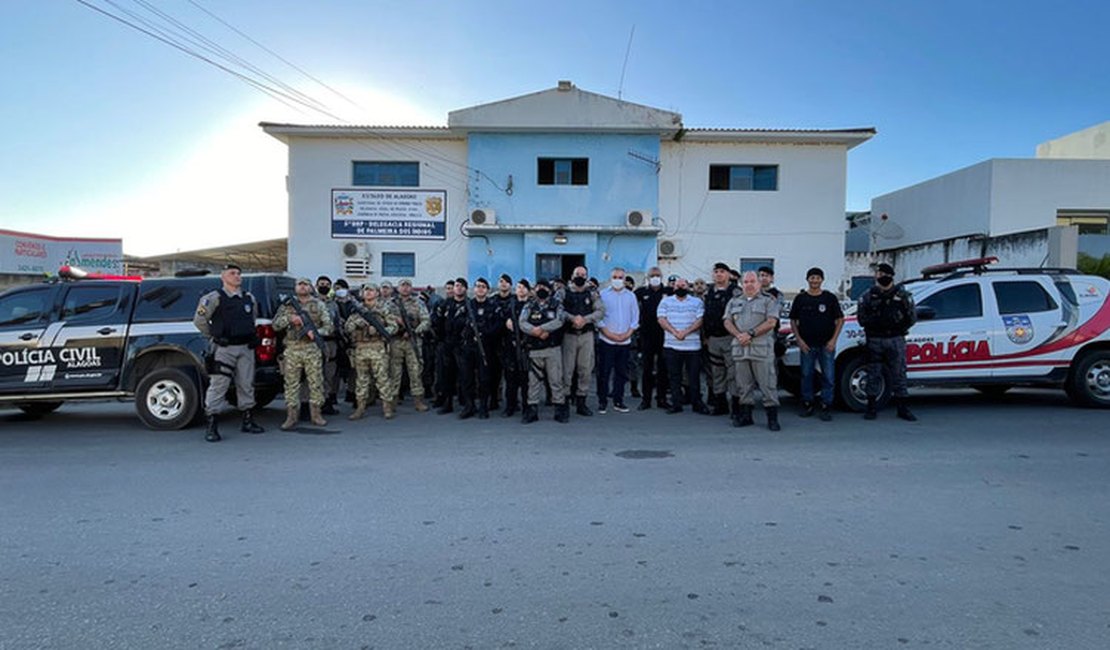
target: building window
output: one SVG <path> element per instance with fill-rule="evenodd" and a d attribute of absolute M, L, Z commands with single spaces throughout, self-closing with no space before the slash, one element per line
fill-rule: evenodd
<path fill-rule="evenodd" d="M 419 173 L 419 162 L 412 162 L 354 161 L 353 166 L 353 186 L 407 187 L 416 187 L 420 186 Z"/>
<path fill-rule="evenodd" d="M 1077 226 L 1079 235 L 1103 235 L 1110 234 L 1110 211 L 1090 210 L 1059 210 L 1057 214 L 1057 226 Z"/>
<path fill-rule="evenodd" d="M 766 266 L 774 269 L 774 258 L 741 258 L 739 268 L 740 273 L 742 274 L 748 271 L 758 272 L 759 268 Z"/>
<path fill-rule="evenodd" d="M 415 253 L 382 252 L 381 256 L 383 277 L 406 277 L 410 278 L 415 276 Z"/>
<path fill-rule="evenodd" d="M 778 191 L 778 165 L 710 165 L 709 182 L 709 190 L 732 191 Z"/>
<path fill-rule="evenodd" d="M 538 164 L 537 181 L 539 185 L 588 185 L 588 158 L 538 158 Z"/>

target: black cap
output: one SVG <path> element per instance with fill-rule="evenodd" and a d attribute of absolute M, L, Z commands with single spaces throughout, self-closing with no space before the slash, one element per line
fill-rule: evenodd
<path fill-rule="evenodd" d="M 461 284 L 461 285 L 465 287 L 469 287 L 469 283 L 468 282 L 465 278 L 459 277 L 454 280 L 454 284 L 457 285 Z"/>
<path fill-rule="evenodd" d="M 240 266 L 234 263 L 230 263 L 224 264 L 223 270 L 237 270 L 243 272 Z"/>
<path fill-rule="evenodd" d="M 713 265 L 713 270 L 723 270 L 727 272 L 731 272 L 731 268 L 727 264 L 723 262 L 718 262 Z"/>
<path fill-rule="evenodd" d="M 765 273 L 774 276 L 774 271 L 772 267 L 764 265 L 765 266 L 760 266 L 757 270 L 758 273 Z"/>
<path fill-rule="evenodd" d="M 874 265 L 876 272 L 891 276 L 895 275 L 895 271 L 892 265 L 885 262 Z"/>
<path fill-rule="evenodd" d="M 327 282 L 331 283 L 331 279 L 326 275 L 322 275 L 317 277 L 316 282 L 318 283 L 322 280 L 327 281 Z"/>
<path fill-rule="evenodd" d="M 507 282 L 512 283 L 512 278 L 509 274 L 505 273 L 504 273 L 499 276 L 499 280 L 503 280 Z"/>
<path fill-rule="evenodd" d="M 349 289 L 349 285 L 347 281 L 342 278 L 338 278 L 334 283 L 334 287 L 340 288 Z"/>
<path fill-rule="evenodd" d="M 518 284 L 524 286 L 527 290 L 531 290 L 531 284 L 526 278 L 522 278 L 518 280 Z"/>
<path fill-rule="evenodd" d="M 536 283 L 536 288 L 545 287 L 549 289 L 553 288 L 552 287 L 552 283 L 548 280 L 544 279 L 539 279 Z"/>
<path fill-rule="evenodd" d="M 479 284 L 483 285 L 488 289 L 490 285 L 488 281 L 483 277 L 480 277 L 475 280 L 475 285 Z"/>
<path fill-rule="evenodd" d="M 823 270 L 818 267 L 811 267 L 806 273 L 806 278 L 816 275 L 825 280 L 825 275 Z"/>

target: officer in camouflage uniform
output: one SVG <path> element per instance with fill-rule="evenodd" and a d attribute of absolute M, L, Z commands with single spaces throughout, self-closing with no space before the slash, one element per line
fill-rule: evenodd
<path fill-rule="evenodd" d="M 390 354 L 386 338 L 366 318 L 363 311 L 354 310 L 344 326 L 354 345 L 353 363 L 356 374 L 356 409 L 349 417 L 352 421 L 364 417 L 368 404 L 372 372 L 374 382 L 383 401 L 383 414 L 386 419 L 394 418 L 397 386 L 390 380 L 389 372 Z M 398 330 L 399 315 L 390 303 L 379 300 L 379 287 L 375 284 L 366 284 L 363 291 L 363 308 L 375 317 L 388 336 L 393 336 Z"/>
<path fill-rule="evenodd" d="M 406 369 L 409 379 L 409 384 L 416 412 L 424 412 L 429 409 L 424 400 L 423 369 L 421 343 L 424 335 L 430 328 L 430 315 L 423 302 L 413 294 L 411 280 L 403 279 L 398 286 L 398 293 L 394 299 L 393 307 L 398 314 L 403 310 L 413 331 L 406 331 L 403 320 L 399 317 L 398 322 L 401 329 L 398 337 L 390 347 L 390 379 L 393 386 L 400 388 L 402 380 L 402 374 Z"/>
<path fill-rule="evenodd" d="M 761 290 L 760 282 L 756 273 L 750 271 L 743 274 L 741 283 L 742 293 L 728 302 L 725 309 L 724 326 L 734 338 L 731 355 L 734 366 L 735 389 L 740 408 L 732 414 L 732 426 L 742 427 L 753 424 L 754 389 L 758 386 L 761 392 L 770 430 L 778 432 L 781 428 L 778 418 L 777 374 L 775 364 L 774 337 L 780 311 L 780 303 L 774 296 Z"/>
<path fill-rule="evenodd" d="M 324 403 L 323 356 L 316 336 L 327 337 L 332 333 L 332 320 L 326 305 L 312 294 L 312 284 L 306 277 L 297 280 L 294 298 L 315 326 L 315 333 L 303 320 L 291 303 L 284 303 L 280 306 L 273 321 L 275 331 L 283 334 L 284 349 L 282 366 L 284 378 L 284 392 L 288 416 L 281 426 L 282 430 L 290 430 L 296 426 L 299 413 L 298 398 L 300 394 L 302 371 L 309 388 L 311 422 L 318 427 L 328 424 L 320 412 Z"/>

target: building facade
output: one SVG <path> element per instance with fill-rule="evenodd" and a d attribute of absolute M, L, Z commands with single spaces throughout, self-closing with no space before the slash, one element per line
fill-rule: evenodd
<path fill-rule="evenodd" d="M 567 277 L 574 266 L 585 265 L 599 278 L 617 265 L 640 278 L 653 264 L 686 277 L 706 277 L 717 260 L 745 269 L 765 264 L 775 267 L 782 284 L 804 287 L 804 271 L 812 265 L 841 269 L 847 151 L 873 137 L 874 129 L 822 130 L 686 129 L 680 114 L 584 91 L 562 81 L 556 88 L 449 113 L 447 127 L 350 127 L 262 123 L 263 129 L 289 146 L 289 269 L 293 274 L 343 276 L 358 281 L 412 278 L 419 284 L 437 285 L 454 276 Z"/>

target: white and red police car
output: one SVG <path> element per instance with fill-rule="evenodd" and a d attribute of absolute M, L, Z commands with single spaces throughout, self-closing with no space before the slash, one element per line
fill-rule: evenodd
<path fill-rule="evenodd" d="M 1110 408 L 1110 281 L 1100 277 L 1084 275 L 1073 269 L 1007 269 L 990 267 L 997 258 L 981 258 L 923 268 L 923 277 L 903 284 L 913 294 L 919 319 L 906 336 L 907 377 L 911 386 L 971 386 L 987 394 L 1000 395 L 1014 386 L 1062 387 L 1077 405 Z M 866 404 L 867 365 L 864 333 L 853 315 L 848 315 L 836 348 L 837 396 L 848 409 L 863 410 Z M 798 349 L 791 347 L 784 360 L 786 375 L 797 375 Z M 890 397 L 885 381 L 881 402 Z"/>

